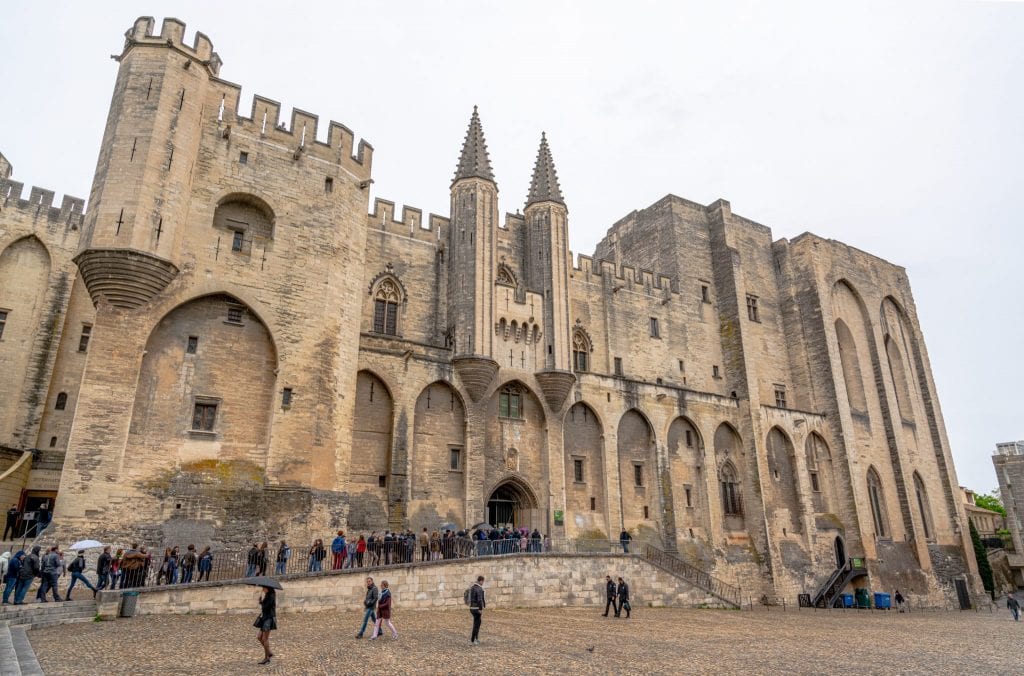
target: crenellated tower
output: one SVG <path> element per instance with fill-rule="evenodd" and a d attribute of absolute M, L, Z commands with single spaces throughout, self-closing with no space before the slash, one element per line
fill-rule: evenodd
<path fill-rule="evenodd" d="M 543 305 L 544 367 L 536 376 L 553 411 L 560 408 L 574 380 L 571 370 L 571 342 L 569 308 L 569 272 L 571 264 L 567 228 L 567 209 L 559 186 L 557 174 L 546 136 L 542 134 L 525 210 L 524 272 L 528 289 L 541 294 L 544 300 Z"/>
<path fill-rule="evenodd" d="M 183 43 L 185 24 L 176 19 L 164 20 L 160 33 L 153 35 L 154 19 L 141 16 L 125 34 L 124 48 L 118 57 L 119 68 L 91 192 L 81 252 L 76 259 L 94 302 L 104 301 L 117 308 L 138 308 L 164 289 L 178 273 L 178 261 L 173 260 L 188 212 L 191 181 L 201 139 L 199 129 L 207 92 L 222 63 L 205 34 L 197 33 L 192 47 Z"/>
<path fill-rule="evenodd" d="M 496 263 L 496 229 L 498 221 L 497 185 L 494 178 L 478 112 L 475 105 L 451 187 L 451 220 L 448 232 L 448 333 L 454 349 L 455 365 L 471 396 L 476 400 L 486 389 L 498 368 L 494 358 L 494 327 L 493 292 Z"/>

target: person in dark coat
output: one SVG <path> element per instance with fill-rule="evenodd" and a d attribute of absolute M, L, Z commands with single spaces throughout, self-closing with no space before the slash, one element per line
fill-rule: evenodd
<path fill-rule="evenodd" d="M 253 626 L 258 629 L 258 641 L 264 649 L 264 659 L 257 664 L 269 664 L 273 655 L 270 648 L 269 641 L 270 632 L 277 629 L 276 620 L 276 591 L 270 587 L 263 587 L 263 592 L 260 599 L 261 612 Z"/>
<path fill-rule="evenodd" d="M 375 610 L 379 597 L 379 593 L 372 577 L 366 577 L 366 586 L 367 590 L 363 601 L 364 607 L 364 615 L 361 628 L 355 637 L 360 640 L 363 636 L 367 625 L 372 620 L 376 625 L 376 615 Z"/>
<path fill-rule="evenodd" d="M 485 578 L 481 574 L 470 589 L 470 611 L 473 618 L 473 627 L 470 641 L 472 645 L 480 645 L 479 633 L 482 622 L 482 612 L 486 608 L 485 595 L 483 585 Z"/>
<path fill-rule="evenodd" d="M 617 593 L 617 588 L 615 583 L 610 576 L 606 576 L 606 596 L 607 600 L 605 609 L 602 617 L 608 617 L 609 608 L 613 611 L 616 617 L 619 616 L 619 608 L 616 603 Z"/>
<path fill-rule="evenodd" d="M 17 528 L 17 522 L 20 515 L 20 512 L 17 506 L 13 504 L 7 513 L 5 530 L 2 540 L 7 541 L 9 533 L 12 536 L 16 536 Z"/>
<path fill-rule="evenodd" d="M 396 630 L 391 621 L 391 610 L 392 598 L 388 581 L 382 580 L 380 594 L 377 603 L 377 617 L 372 635 L 370 640 L 375 640 L 382 631 L 382 628 L 385 622 L 391 631 L 393 639 L 397 639 L 398 635 Z"/>
<path fill-rule="evenodd" d="M 24 599 L 32 582 L 36 577 L 41 576 L 40 546 L 34 544 L 29 555 L 25 556 L 22 562 L 22 567 L 18 574 L 14 605 L 25 605 Z"/>
<path fill-rule="evenodd" d="M 629 600 L 629 585 L 620 577 L 618 577 L 617 596 L 618 594 L 619 610 L 615 612 L 615 617 L 619 617 L 621 610 L 625 609 L 626 613 L 626 618 L 630 619 L 631 606 Z"/>
<path fill-rule="evenodd" d="M 628 531 L 626 529 L 622 529 L 619 539 L 624 553 L 629 553 L 629 543 L 632 538 Z"/>

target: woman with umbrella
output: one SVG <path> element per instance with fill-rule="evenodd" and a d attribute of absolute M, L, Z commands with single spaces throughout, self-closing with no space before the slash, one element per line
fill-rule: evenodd
<path fill-rule="evenodd" d="M 259 664 L 269 664 L 273 654 L 270 649 L 269 640 L 270 632 L 277 629 L 276 620 L 276 589 L 280 589 L 280 585 L 275 580 L 265 577 L 251 578 L 250 584 L 262 586 L 263 591 L 260 598 L 261 613 L 253 625 L 258 629 L 258 641 L 264 649 L 264 658 Z"/>

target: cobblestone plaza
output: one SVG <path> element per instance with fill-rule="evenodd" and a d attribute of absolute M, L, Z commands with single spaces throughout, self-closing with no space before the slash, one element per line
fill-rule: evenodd
<path fill-rule="evenodd" d="M 688 673 L 975 673 L 1010 673 L 1020 671 L 1020 658 L 1008 647 L 1021 646 L 1024 624 L 1012 622 L 1007 612 L 918 612 L 903 614 L 880 611 L 736 611 L 635 608 L 632 620 L 603 618 L 599 609 L 487 609 L 479 646 L 469 646 L 470 613 L 460 610 L 432 612 L 395 610 L 393 617 L 400 639 L 356 640 L 360 612 L 286 614 L 279 619 L 280 630 L 272 634 L 273 663 L 263 668 L 255 665 L 262 655 L 251 626 L 256 610 L 250 615 L 189 616 L 156 616 L 47 628 L 28 633 L 46 674 L 173 673 L 250 673 L 259 668 L 267 673 L 313 674 L 374 671 L 380 673 Z"/>

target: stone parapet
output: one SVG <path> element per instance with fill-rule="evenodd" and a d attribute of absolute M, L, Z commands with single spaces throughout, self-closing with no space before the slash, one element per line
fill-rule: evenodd
<path fill-rule="evenodd" d="M 278 609 L 283 613 L 333 611 L 360 607 L 365 588 L 365 576 L 372 575 L 376 581 L 387 580 L 393 593 L 395 608 L 401 610 L 463 607 L 463 591 L 480 575 L 484 575 L 488 608 L 535 607 L 596 607 L 604 604 L 604 576 L 622 577 L 630 584 L 632 605 L 689 607 L 722 605 L 720 600 L 634 555 L 599 555 L 525 554 L 520 556 L 459 559 L 430 563 L 285 576 L 280 578 L 284 589 L 278 596 Z M 138 589 L 138 614 L 211 614 L 256 612 L 258 590 L 237 580 L 231 581 Z M 101 592 L 100 607 L 111 608 L 113 592 Z"/>

